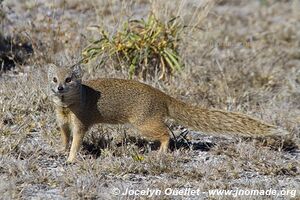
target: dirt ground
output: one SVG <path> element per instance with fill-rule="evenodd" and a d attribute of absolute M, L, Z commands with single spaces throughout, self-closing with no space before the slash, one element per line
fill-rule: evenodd
<path fill-rule="evenodd" d="M 164 1 L 132 0 L 126 1 L 32 0 L 25 1 L 15 0 L 4 0 L 1 4 L 1 36 L 14 38 L 19 37 L 32 47 L 33 53 L 14 67 L 0 68 L 0 199 L 232 199 L 233 195 L 213 195 L 208 192 L 213 189 L 228 190 L 276 190 L 276 195 L 239 195 L 234 199 L 296 199 L 300 198 L 300 45 L 300 4 L 298 0 L 255 0 L 251 1 L 233 0 L 223 0 L 214 2 L 197 0 L 168 0 Z M 61 57 L 69 57 L 71 62 L 79 60 L 81 51 L 97 34 L 87 28 L 94 25 L 104 27 L 113 33 L 125 20 L 146 17 L 152 10 L 162 21 L 179 15 L 189 27 L 182 40 L 180 51 L 186 67 L 167 82 L 154 79 L 146 82 L 172 96 L 194 105 L 244 113 L 280 127 L 290 132 L 289 137 L 256 139 L 246 138 L 230 138 L 209 136 L 170 123 L 170 128 L 175 136 L 171 144 L 169 153 L 160 157 L 156 155 L 157 143 L 147 141 L 139 136 L 131 127 L 104 125 L 95 126 L 87 134 L 77 163 L 66 165 L 66 154 L 60 151 L 60 138 L 52 105 L 48 95 L 46 63 Z M 84 78 L 107 77 L 129 78 L 126 69 L 118 71 L 109 66 L 85 74 Z M 188 193 L 179 195 L 177 191 L 186 189 L 200 191 L 195 196 Z M 162 191 L 158 195 L 142 195 L 141 191 Z M 123 195 L 127 190 L 135 191 L 136 195 Z M 0 40 L 0 56 L 4 55 L 3 44 Z M 96 61 L 88 65 L 98 65 Z"/>

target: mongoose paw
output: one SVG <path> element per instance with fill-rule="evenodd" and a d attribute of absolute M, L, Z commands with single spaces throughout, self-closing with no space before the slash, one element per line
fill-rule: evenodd
<path fill-rule="evenodd" d="M 69 157 L 66 162 L 68 164 L 74 164 L 75 163 L 75 159 L 73 158 L 71 158 Z"/>
<path fill-rule="evenodd" d="M 71 166 L 75 165 L 75 162 L 71 162 L 67 161 L 62 165 L 67 166 Z"/>

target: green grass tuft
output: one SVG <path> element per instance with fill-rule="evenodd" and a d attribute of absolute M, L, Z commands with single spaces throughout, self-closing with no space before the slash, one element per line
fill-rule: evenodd
<path fill-rule="evenodd" d="M 180 71 L 183 66 L 178 49 L 181 34 L 184 28 L 178 17 L 173 18 L 166 23 L 161 22 L 152 14 L 150 14 L 147 19 L 125 21 L 121 29 L 117 31 L 115 35 L 109 38 L 109 33 L 105 30 L 99 27 L 97 29 L 100 35 L 100 39 L 91 42 L 82 52 L 83 58 L 83 63 L 87 63 L 92 60 L 101 56 L 105 58 L 104 63 L 109 60 L 116 61 L 122 65 L 126 66 L 129 74 L 129 78 L 133 78 L 133 76 L 142 77 L 145 81 L 148 73 L 152 78 L 155 74 L 155 72 L 159 72 L 159 79 L 164 79 L 168 76 L 173 75 L 176 71 Z"/>

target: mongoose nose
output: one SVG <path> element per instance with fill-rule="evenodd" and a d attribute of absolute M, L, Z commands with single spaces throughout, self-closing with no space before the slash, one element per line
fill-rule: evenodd
<path fill-rule="evenodd" d="M 58 86 L 58 91 L 62 91 L 64 88 L 62 86 Z"/>

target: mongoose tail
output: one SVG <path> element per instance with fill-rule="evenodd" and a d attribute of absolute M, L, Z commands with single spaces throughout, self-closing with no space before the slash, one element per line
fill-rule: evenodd
<path fill-rule="evenodd" d="M 243 114 L 232 112 L 227 112 L 219 110 L 212 110 L 189 105 L 177 100 L 173 99 L 169 102 L 168 108 L 170 117 L 190 127 L 207 134 L 214 135 L 227 135 L 232 136 L 236 135 L 248 137 L 256 137 L 274 135 L 284 135 L 288 134 L 288 132 L 277 127 L 263 122 Z"/>

